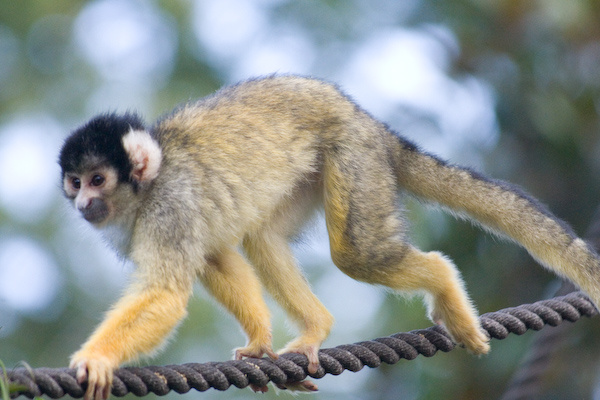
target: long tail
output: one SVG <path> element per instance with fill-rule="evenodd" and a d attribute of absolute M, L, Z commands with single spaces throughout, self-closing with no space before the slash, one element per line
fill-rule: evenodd
<path fill-rule="evenodd" d="M 568 225 L 553 215 L 547 208 L 515 186 L 505 182 L 493 180 L 473 171 L 452 165 L 419 150 L 416 146 L 400 137 L 396 137 L 393 157 L 399 184 L 403 188 L 423 199 L 436 202 L 472 219 L 490 229 L 514 240 L 522 245 L 539 262 L 556 273 L 571 280 L 588 294 L 597 307 L 600 305 L 600 259 L 597 253 L 584 241 L 578 237 Z"/>

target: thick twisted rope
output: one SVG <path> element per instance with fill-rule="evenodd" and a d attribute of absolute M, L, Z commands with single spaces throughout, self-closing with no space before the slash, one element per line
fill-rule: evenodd
<path fill-rule="evenodd" d="M 569 335 L 569 327 L 566 325 L 562 325 L 554 329 L 544 330 L 533 339 L 520 365 L 499 400 L 523 400 L 535 398 L 542 398 L 541 394 L 544 393 L 546 380 L 543 378 L 548 372 L 552 360 L 565 345 L 567 336 Z M 555 295 L 565 295 L 577 290 L 573 284 L 565 280 Z"/>
<path fill-rule="evenodd" d="M 524 357 L 520 366 L 512 378 L 500 399 L 503 400 L 522 400 L 534 398 L 540 398 L 545 389 L 548 380 L 543 378 L 549 373 L 551 361 L 555 356 L 562 346 L 568 333 L 568 328 L 564 325 L 557 329 L 546 330 L 537 335 L 532 342 L 528 351 Z M 586 240 L 596 251 L 600 251 L 600 207 L 598 207 L 585 236 Z M 565 280 L 555 295 L 565 295 L 578 289 L 570 282 Z"/>
<path fill-rule="evenodd" d="M 239 388 L 244 388 L 251 384 L 261 387 L 271 381 L 276 384 L 297 382 L 307 378 L 308 358 L 299 354 L 283 354 L 276 360 L 251 358 L 242 360 L 164 366 L 134 367 L 121 368 L 115 371 L 112 395 L 121 397 L 130 392 L 140 397 L 152 393 L 163 396 L 172 390 L 178 393 L 185 393 L 193 389 L 204 391 L 209 389 L 226 390 L 232 385 Z M 319 353 L 320 367 L 316 374 L 309 374 L 313 378 L 321 378 L 327 374 L 338 375 L 345 370 L 356 372 L 366 366 L 376 369 L 381 363 L 394 364 L 401 359 L 412 360 L 420 354 L 429 358 L 439 351 L 447 352 L 456 347 L 445 329 L 439 325 L 428 328 L 357 343 L 322 349 Z M 564 320 L 575 322 L 583 316 L 590 317 L 599 314 L 593 304 L 580 291 L 567 295 L 480 315 L 481 325 L 491 338 L 504 339 L 511 333 L 521 335 L 530 329 L 538 331 L 546 325 L 557 326 Z M 14 389 L 13 398 L 22 395 L 31 398 L 44 394 L 51 398 L 59 398 L 67 395 L 76 398 L 82 397 L 85 391 L 85 384 L 79 385 L 75 378 L 75 370 L 64 368 L 53 369 L 47 368 L 30 369 L 19 368 L 7 372 L 8 382 Z"/>

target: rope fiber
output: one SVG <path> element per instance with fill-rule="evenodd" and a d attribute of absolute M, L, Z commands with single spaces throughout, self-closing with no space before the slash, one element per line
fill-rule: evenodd
<path fill-rule="evenodd" d="M 357 372 L 365 366 L 376 368 L 383 363 L 394 364 L 402 359 L 411 360 L 420 355 L 431 357 L 439 351 L 450 352 L 455 346 L 446 330 L 441 325 L 352 344 L 341 345 L 334 348 L 321 349 L 319 353 L 320 366 L 317 372 L 309 375 L 307 371 L 308 361 L 304 355 L 290 353 L 281 355 L 277 360 L 252 358 L 222 362 L 196 363 L 177 365 L 120 368 L 114 372 L 112 395 L 120 397 L 130 393 L 140 397 L 149 394 L 164 395 L 170 392 L 185 393 L 191 390 L 205 391 L 211 388 L 222 391 L 230 387 L 245 388 L 251 384 L 262 388 L 270 382 L 280 385 L 302 381 L 309 376 L 318 379 L 328 374 L 339 375 L 345 370 Z M 564 320 L 575 322 L 583 316 L 590 317 L 597 315 L 598 311 L 588 298 L 581 292 L 574 292 L 567 295 L 488 313 L 480 316 L 481 325 L 491 338 L 504 339 L 511 333 L 520 335 L 531 329 L 538 331 L 546 325 L 557 326 Z M 15 389 L 11 397 L 25 396 L 31 398 L 43 395 L 53 398 L 70 397 L 81 398 L 85 392 L 86 382 L 80 385 L 75 378 L 75 370 L 66 368 L 17 368 L 7 372 L 8 384 Z"/>

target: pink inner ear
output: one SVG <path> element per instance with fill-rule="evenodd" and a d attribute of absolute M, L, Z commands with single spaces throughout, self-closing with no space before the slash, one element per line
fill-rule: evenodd
<path fill-rule="evenodd" d="M 135 180 L 139 181 L 143 181 L 145 177 L 145 172 L 147 169 L 147 165 L 148 159 L 146 158 L 142 160 L 137 160 L 137 163 L 134 164 L 132 172 L 132 176 Z"/>
<path fill-rule="evenodd" d="M 132 178 L 140 182 L 150 181 L 156 178 L 158 174 L 162 157 L 161 150 L 157 142 L 145 131 L 136 131 L 132 130 L 123 137 L 123 146 L 128 154 L 133 167 L 132 174 Z"/>

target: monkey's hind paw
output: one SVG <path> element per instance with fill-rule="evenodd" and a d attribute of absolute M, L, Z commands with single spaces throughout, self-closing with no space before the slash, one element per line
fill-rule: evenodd
<path fill-rule="evenodd" d="M 310 393 L 318 391 L 318 387 L 315 383 L 310 380 L 304 380 L 302 381 L 283 384 L 274 384 L 277 389 L 284 390 L 288 390 L 291 392 L 301 392 Z M 250 384 L 250 388 L 256 393 L 266 393 L 268 390 L 268 386 L 259 386 L 254 384 Z"/>
<path fill-rule="evenodd" d="M 306 379 L 305 380 L 298 382 L 289 383 L 281 384 L 278 383 L 274 385 L 279 389 L 283 390 L 287 390 L 300 393 L 301 392 L 307 393 L 318 392 L 319 388 L 313 381 Z"/>
<path fill-rule="evenodd" d="M 301 392 L 310 393 L 318 391 L 318 387 L 315 383 L 310 380 L 302 380 L 304 381 L 290 383 L 286 384 L 276 384 L 276 388 L 283 390 L 289 390 L 293 392 Z"/>
<path fill-rule="evenodd" d="M 264 393 L 268 392 L 268 386 L 259 386 L 254 384 L 250 384 L 249 386 L 253 392 L 258 393 Z"/>
<path fill-rule="evenodd" d="M 308 344 L 303 342 L 301 338 L 290 343 L 284 348 L 278 352 L 279 354 L 290 353 L 296 353 L 305 355 L 308 359 L 308 371 L 310 374 L 314 374 L 317 372 L 320 365 L 318 355 L 319 345 L 315 344 Z"/>
<path fill-rule="evenodd" d="M 294 351 L 287 348 L 277 353 L 274 352 L 269 345 L 250 345 L 246 347 L 235 349 L 235 359 L 240 360 L 245 357 L 260 358 L 266 353 L 271 359 L 277 359 L 281 353 L 295 352 L 303 354 L 307 354 L 302 351 Z M 284 390 L 289 390 L 293 392 L 313 392 L 318 391 L 318 386 L 310 380 L 303 380 L 303 381 L 286 384 L 278 384 L 274 385 L 279 389 Z M 261 386 L 250 384 L 250 388 L 256 393 L 265 393 L 269 390 L 267 386 Z M 317 357 L 316 367 L 309 362 L 309 372 L 313 373 L 317 371 L 319 365 Z M 314 367 L 314 372 L 310 369 Z M 318 348 L 317 346 L 316 352 L 318 352 Z"/>
<path fill-rule="evenodd" d="M 462 345 L 471 353 L 475 355 L 481 355 L 486 354 L 490 351 L 489 338 L 488 336 L 478 325 L 458 330 L 454 327 L 445 326 L 447 328 L 455 342 Z"/>
<path fill-rule="evenodd" d="M 460 340 L 459 343 L 463 344 L 467 350 L 471 353 L 475 355 L 481 355 L 486 354 L 490 351 L 489 338 L 485 333 L 480 330 L 475 334 L 467 337 Z"/>
<path fill-rule="evenodd" d="M 465 295 L 459 293 L 459 295 L 455 295 L 452 302 L 447 299 L 443 300 L 438 299 L 435 303 L 435 307 L 432 307 L 429 315 L 432 321 L 439 325 L 445 326 L 452 338 L 455 342 L 462 345 L 471 353 L 476 355 L 480 355 L 488 353 L 490 349 L 489 342 L 490 338 L 482 328 L 477 316 L 475 309 L 471 307 Z"/>
<path fill-rule="evenodd" d="M 251 344 L 247 346 L 242 348 L 236 348 L 234 351 L 234 360 L 240 360 L 246 357 L 255 358 L 262 358 L 266 354 L 269 358 L 274 359 L 278 359 L 279 355 L 273 351 L 270 345 L 253 345 Z"/>

